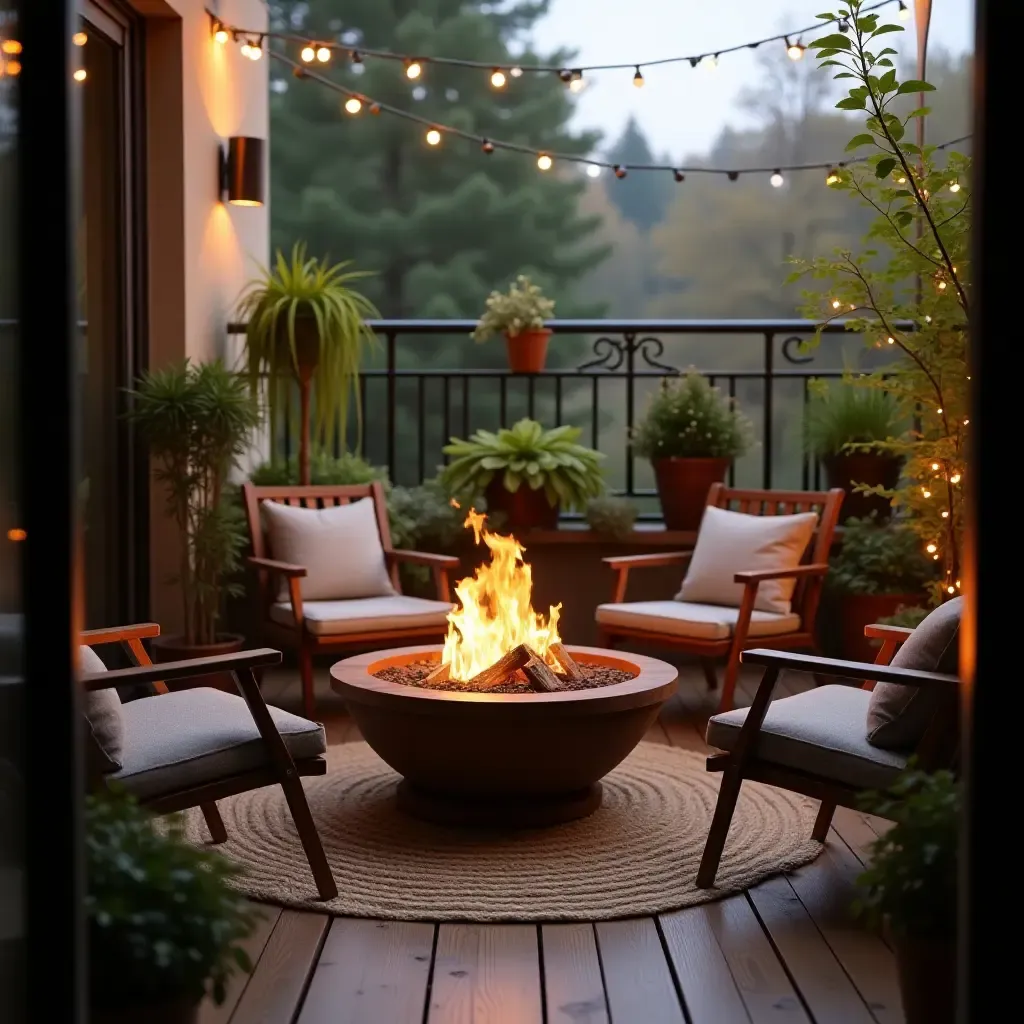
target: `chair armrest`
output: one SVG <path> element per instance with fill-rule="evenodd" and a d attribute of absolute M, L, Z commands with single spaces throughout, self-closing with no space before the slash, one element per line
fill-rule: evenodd
<path fill-rule="evenodd" d="M 622 556 L 603 557 L 602 561 L 614 570 L 654 567 L 683 564 L 692 557 L 693 551 L 682 551 L 680 552 L 656 553 Z"/>
<path fill-rule="evenodd" d="M 79 678 L 87 691 L 94 691 L 121 685 L 128 685 L 194 677 L 217 671 L 234 671 L 281 663 L 281 651 L 270 649 L 257 649 L 242 652 L 99 672 L 82 674 Z"/>
<path fill-rule="evenodd" d="M 386 552 L 386 557 L 390 560 L 412 564 L 450 568 L 457 568 L 460 564 L 459 559 L 454 556 L 435 553 L 401 549 Z"/>
<path fill-rule="evenodd" d="M 272 570 L 278 572 L 287 577 L 305 577 L 307 574 L 307 569 L 303 566 L 255 556 L 248 556 L 248 563 L 258 568 Z"/>
<path fill-rule="evenodd" d="M 752 649 L 740 653 L 741 662 L 783 669 L 817 673 L 822 675 L 856 679 L 869 679 L 878 682 L 889 682 L 921 687 L 938 688 L 961 685 L 959 678 L 953 675 L 843 660 L 762 649 Z"/>
<path fill-rule="evenodd" d="M 79 643 L 86 646 L 94 646 L 102 644 L 131 641 L 160 636 L 160 626 L 155 623 L 143 623 L 139 624 L 82 631 L 79 636 Z"/>
<path fill-rule="evenodd" d="M 864 631 L 865 637 L 886 640 L 894 640 L 898 643 L 904 642 L 913 632 L 912 628 L 901 627 L 884 624 L 870 624 L 865 626 Z"/>
<path fill-rule="evenodd" d="M 770 580 L 788 578 L 792 577 L 796 578 L 825 575 L 829 567 L 827 563 L 814 563 L 793 567 L 788 569 L 743 571 L 735 573 L 733 582 L 745 584 Z"/>

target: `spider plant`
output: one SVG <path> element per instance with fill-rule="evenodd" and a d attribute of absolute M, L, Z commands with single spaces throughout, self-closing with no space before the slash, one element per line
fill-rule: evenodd
<path fill-rule="evenodd" d="M 260 267 L 258 276 L 248 283 L 238 303 L 238 315 L 246 321 L 246 359 L 250 388 L 258 394 L 263 376 L 267 379 L 268 412 L 273 432 L 291 412 L 291 381 L 298 381 L 300 396 L 299 463 L 301 483 L 309 483 L 310 421 L 310 392 L 315 408 L 315 435 L 320 443 L 337 424 L 341 442 L 345 445 L 350 400 L 354 399 L 358 436 L 356 448 L 361 445 L 362 413 L 357 383 L 364 348 L 377 342 L 365 320 L 381 315 L 369 299 L 350 286 L 373 272 L 351 269 L 351 260 L 331 265 L 328 260 L 307 257 L 305 244 L 295 243 L 289 259 L 279 249 L 273 268 Z"/>

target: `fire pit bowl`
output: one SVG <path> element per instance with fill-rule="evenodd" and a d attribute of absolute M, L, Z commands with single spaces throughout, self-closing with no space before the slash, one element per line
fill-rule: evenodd
<path fill-rule="evenodd" d="M 333 689 L 342 697 L 370 747 L 403 778 L 398 794 L 401 807 L 416 816 L 447 823 L 517 827 L 536 827 L 571 820 L 592 813 L 601 803 L 600 779 L 618 765 L 640 741 L 675 688 L 677 673 L 673 666 L 651 658 L 586 647 L 569 647 L 570 654 L 581 666 L 598 665 L 636 673 L 626 681 L 588 689 L 519 694 L 442 691 L 416 687 L 376 678 L 384 668 L 440 657 L 440 646 L 418 646 L 354 656 L 336 663 L 331 670 Z"/>

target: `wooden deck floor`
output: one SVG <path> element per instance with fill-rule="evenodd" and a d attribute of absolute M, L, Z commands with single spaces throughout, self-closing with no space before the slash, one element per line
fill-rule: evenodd
<path fill-rule="evenodd" d="M 856 877 L 866 862 L 868 846 L 885 826 L 879 819 L 840 809 L 821 857 L 797 871 L 765 881 L 743 894 L 669 914 L 590 924 L 441 924 L 366 920 L 271 908 L 247 946 L 255 966 L 252 976 L 235 978 L 223 1006 L 203 1005 L 200 1024 L 609 1024 L 768 1024 L 772 1022 L 816 1022 L 822 1024 L 903 1024 L 893 956 L 881 938 L 852 922 L 848 910 Z M 648 736 L 651 741 L 704 750 L 703 732 L 714 703 L 699 673 L 686 670 L 675 695 Z M 318 697 L 331 744 L 359 739 L 358 731 L 329 689 L 325 670 L 318 679 Z M 269 702 L 299 711 L 294 673 L 284 672 L 264 681 Z M 742 679 L 738 703 L 750 703 L 752 678 Z M 792 679 L 782 685 L 791 692 L 804 684 Z"/>

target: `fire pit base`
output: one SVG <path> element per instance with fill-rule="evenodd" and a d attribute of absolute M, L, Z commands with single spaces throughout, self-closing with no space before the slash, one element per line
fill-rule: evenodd
<path fill-rule="evenodd" d="M 471 797 L 461 793 L 445 793 L 421 789 L 404 779 L 398 786 L 397 799 L 400 808 L 415 817 L 440 824 L 481 827 L 520 828 L 540 828 L 564 823 L 588 816 L 598 809 L 602 800 L 602 787 L 599 781 L 580 791 L 526 796 L 517 799 L 513 797 Z"/>

